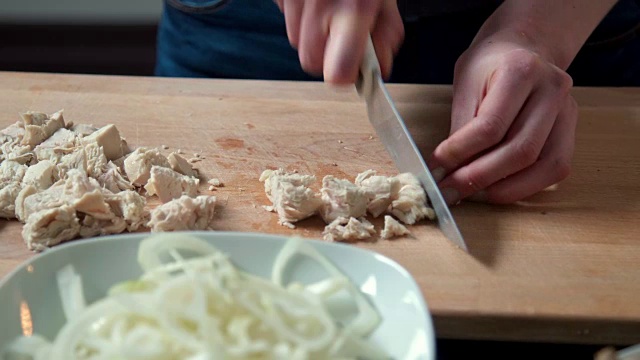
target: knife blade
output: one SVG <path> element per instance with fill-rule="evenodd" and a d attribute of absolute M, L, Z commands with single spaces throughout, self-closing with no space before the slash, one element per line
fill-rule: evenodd
<path fill-rule="evenodd" d="M 356 86 L 357 91 L 366 101 L 368 117 L 378 136 L 400 172 L 409 172 L 416 176 L 426 191 L 436 214 L 438 225 L 445 236 L 457 246 L 468 252 L 467 246 L 437 185 L 404 122 L 396 108 L 392 99 L 387 90 L 381 75 L 380 68 L 372 41 L 370 36 Z"/>

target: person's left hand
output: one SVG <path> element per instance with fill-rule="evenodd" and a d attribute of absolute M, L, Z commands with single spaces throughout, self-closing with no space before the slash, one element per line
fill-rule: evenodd
<path fill-rule="evenodd" d="M 493 203 L 512 203 L 534 194 L 566 178 L 569 174 L 574 145 L 577 120 L 577 106 L 569 92 L 572 86 L 572 79 L 568 74 L 530 48 L 507 37 L 497 37 L 483 39 L 474 43 L 460 58 L 456 64 L 453 87 L 454 91 L 450 136 L 437 147 L 428 163 L 448 203 L 454 204 L 465 198 Z"/>

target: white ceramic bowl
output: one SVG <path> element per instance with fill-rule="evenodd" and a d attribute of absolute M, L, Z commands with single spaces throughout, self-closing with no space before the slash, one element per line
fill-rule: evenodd
<path fill-rule="evenodd" d="M 56 271 L 71 263 L 82 277 L 86 299 L 90 303 L 105 295 L 109 287 L 117 282 L 137 277 L 141 274 L 136 258 L 139 242 L 150 234 L 127 234 L 76 241 L 56 247 L 33 257 L 0 281 L 0 349 L 25 331 L 41 334 L 52 340 L 65 321 L 56 283 Z M 394 261 L 377 253 L 348 245 L 308 240 L 324 255 L 337 265 L 370 299 L 382 316 L 382 322 L 371 338 L 396 359 L 435 359 L 435 338 L 431 319 L 426 304 L 416 283 L 409 273 Z M 230 256 L 231 260 L 243 270 L 269 278 L 274 259 L 286 241 L 287 237 L 253 233 L 223 232 L 191 232 Z M 318 267 L 301 265 L 295 267 L 295 278 L 303 280 L 317 277 Z"/>

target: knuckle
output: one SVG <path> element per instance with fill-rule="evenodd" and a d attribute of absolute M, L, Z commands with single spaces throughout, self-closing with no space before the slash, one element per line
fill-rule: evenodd
<path fill-rule="evenodd" d="M 539 142 L 534 140 L 530 138 L 526 138 L 514 143 L 512 147 L 512 155 L 515 161 L 521 168 L 525 168 L 531 165 L 536 162 L 540 153 L 542 147 Z"/>
<path fill-rule="evenodd" d="M 510 75 L 519 79 L 533 79 L 540 70 L 541 62 L 539 56 L 532 52 L 524 49 L 517 49 L 509 52 L 505 57 L 506 64 L 505 69 Z"/>
<path fill-rule="evenodd" d="M 504 118 L 496 114 L 490 114 L 481 120 L 477 120 L 476 124 L 478 135 L 483 142 L 489 145 L 494 145 L 501 141 L 505 134 L 507 126 Z"/>
<path fill-rule="evenodd" d="M 564 71 L 557 69 L 555 73 L 550 82 L 551 86 L 559 92 L 565 95 L 568 95 L 570 90 L 573 85 L 573 79 L 569 74 Z"/>

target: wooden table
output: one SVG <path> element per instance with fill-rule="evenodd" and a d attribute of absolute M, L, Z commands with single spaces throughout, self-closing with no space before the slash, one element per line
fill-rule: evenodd
<path fill-rule="evenodd" d="M 498 206 L 464 203 L 452 209 L 470 248 L 471 256 L 452 246 L 432 223 L 424 223 L 411 228 L 416 239 L 359 244 L 397 260 L 417 279 L 434 317 L 437 335 L 442 338 L 519 340 L 626 344 L 640 341 L 640 89 L 574 89 L 580 112 L 573 176 L 555 188 L 514 206 Z M 6 126 L 18 120 L 18 112 L 29 110 L 52 112 L 64 107 L 66 119 L 76 123 L 115 124 L 134 146 L 165 146 L 206 157 L 198 166 L 206 176 L 221 178 L 226 186 L 216 191 L 221 203 L 216 228 L 222 230 L 264 232 L 319 238 L 323 225 L 319 219 L 304 220 L 295 231 L 278 225 L 276 217 L 260 208 L 267 201 L 258 177 L 263 169 L 278 167 L 317 175 L 320 180 L 327 173 L 353 179 L 357 173 L 372 168 L 389 175 L 397 172 L 366 118 L 364 105 L 352 89 L 336 91 L 320 83 L 303 83 L 51 75 L 20 73 L 0 73 L 0 126 Z M 427 154 L 447 135 L 452 90 L 446 86 L 390 85 L 391 92 L 422 150 Z M 20 238 L 21 225 L 15 221 L 0 222 L 0 277 L 31 256 Z"/>

